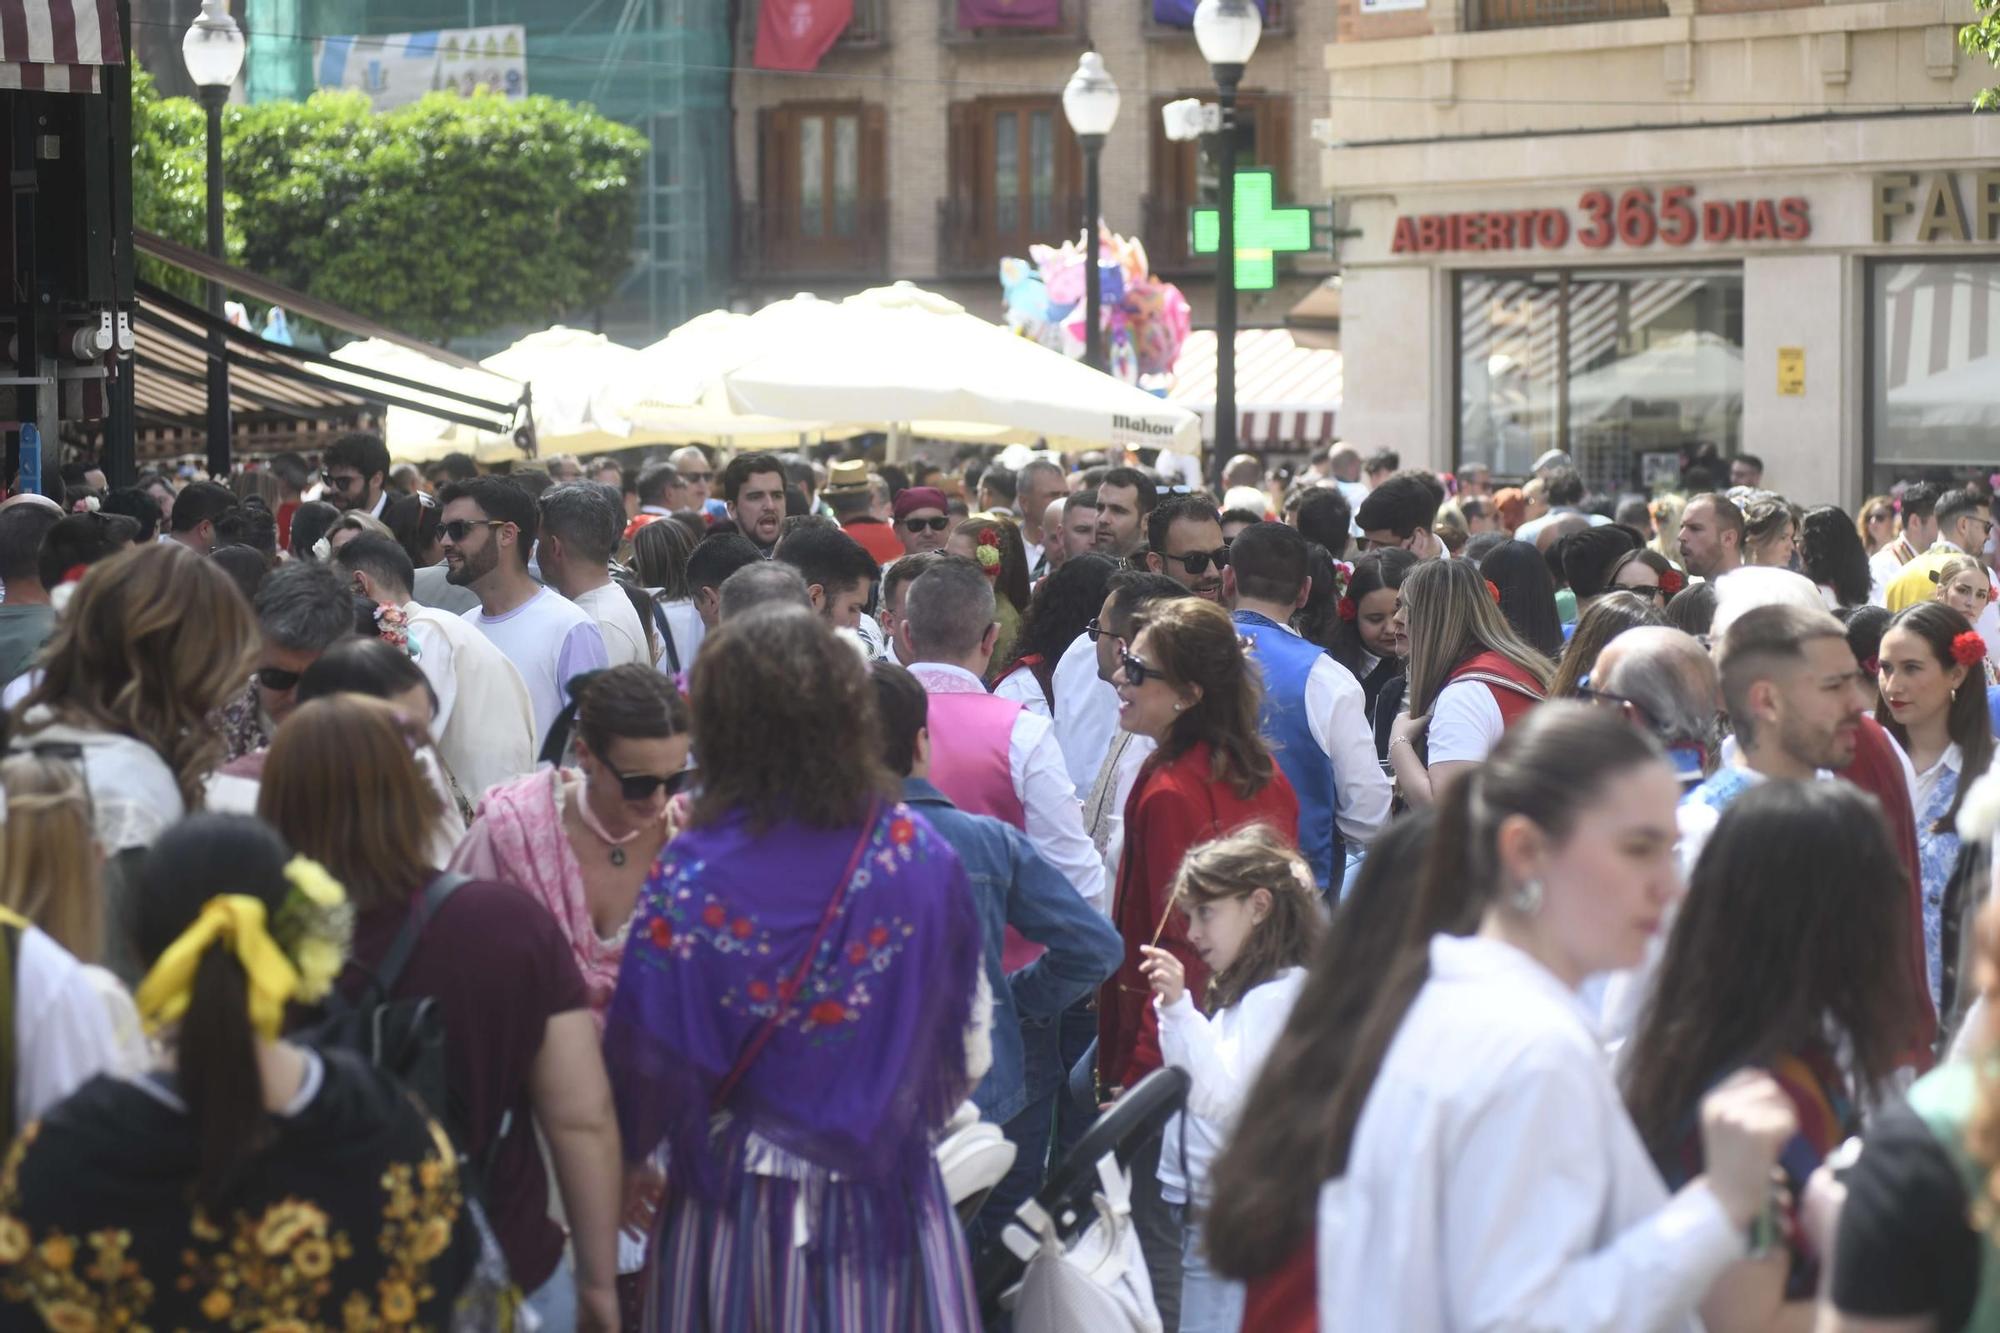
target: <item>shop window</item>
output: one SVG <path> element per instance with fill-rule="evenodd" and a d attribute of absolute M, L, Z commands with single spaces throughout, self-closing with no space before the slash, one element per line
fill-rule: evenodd
<path fill-rule="evenodd" d="M 987 268 L 1007 255 L 1025 256 L 1031 244 L 1055 244 L 1080 233 L 1082 212 L 1080 152 L 1056 97 L 979 99 L 949 108 L 950 197 L 940 203 L 940 251 L 944 266 L 954 271 Z"/>
<path fill-rule="evenodd" d="M 1896 482 L 1924 477 L 1951 482 L 1992 471 L 2000 428 L 2000 262 L 1959 260 L 1929 263 L 1878 262 L 1870 266 L 1871 296 L 1869 451 L 1869 494 L 1883 493 Z"/>
<path fill-rule="evenodd" d="M 759 111 L 760 194 L 755 202 L 746 206 L 745 266 L 755 273 L 830 273 L 880 267 L 886 230 L 882 108 L 860 103 L 799 103 Z"/>
<path fill-rule="evenodd" d="M 1151 139 L 1151 191 L 1144 202 L 1145 236 L 1149 257 L 1156 271 L 1169 274 L 1214 270 L 1214 256 L 1195 256 L 1189 247 L 1190 209 L 1215 206 L 1220 198 L 1219 163 L 1215 145 L 1207 138 L 1192 142 L 1168 140 L 1159 110 L 1174 98 L 1156 97 L 1148 117 Z M 1237 166 L 1271 168 L 1274 173 L 1278 200 L 1290 200 L 1292 99 L 1283 95 L 1246 91 L 1239 95 L 1238 112 Z M 1213 90 L 1201 100 L 1213 100 Z"/>
<path fill-rule="evenodd" d="M 1726 457 L 1739 447 L 1744 382 L 1741 270 L 1732 268 L 1500 273 L 1462 273 L 1457 276 L 1458 461 L 1486 463 L 1498 477 L 1523 478 L 1538 455 L 1552 447 L 1568 451 L 1591 487 L 1610 492 L 1650 489 L 1647 478 L 1677 469 L 1682 447 L 1713 443 Z"/>

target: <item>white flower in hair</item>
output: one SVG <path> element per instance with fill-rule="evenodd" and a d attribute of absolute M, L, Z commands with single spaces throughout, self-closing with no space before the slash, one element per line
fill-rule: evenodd
<path fill-rule="evenodd" d="M 315 559 L 321 562 L 327 561 L 331 558 L 332 550 L 329 540 L 325 537 L 321 537 L 312 545 L 311 552 Z"/>

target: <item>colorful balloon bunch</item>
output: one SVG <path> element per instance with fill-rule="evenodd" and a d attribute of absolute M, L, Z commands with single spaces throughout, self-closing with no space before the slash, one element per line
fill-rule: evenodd
<path fill-rule="evenodd" d="M 1179 288 L 1152 275 L 1143 244 L 1135 238 L 1123 238 L 1100 224 L 1098 242 L 1102 319 L 1110 373 L 1135 384 L 1141 376 L 1169 373 L 1192 326 L 1189 306 Z M 1032 245 L 1029 261 L 1009 257 L 1000 261 L 999 276 L 1005 302 L 1007 324 L 1013 331 L 1078 360 L 1084 353 L 1085 257 L 1081 241 L 1065 241 L 1060 247 Z"/>

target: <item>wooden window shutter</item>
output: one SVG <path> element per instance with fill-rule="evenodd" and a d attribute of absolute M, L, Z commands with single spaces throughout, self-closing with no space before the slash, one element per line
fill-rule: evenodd
<path fill-rule="evenodd" d="M 864 104 L 861 109 L 859 182 L 860 228 L 859 235 L 864 253 L 877 259 L 887 254 L 889 218 L 887 205 L 886 154 L 886 125 L 884 108 L 878 104 Z"/>

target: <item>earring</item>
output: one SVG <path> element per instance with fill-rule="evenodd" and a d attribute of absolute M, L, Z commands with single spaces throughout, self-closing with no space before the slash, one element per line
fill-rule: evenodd
<path fill-rule="evenodd" d="M 1510 897 L 1509 905 L 1522 915 L 1532 917 L 1538 913 L 1544 898 L 1544 884 L 1539 879 L 1531 878 L 1523 883 Z"/>
<path fill-rule="evenodd" d="M 1178 702 L 1173 705 L 1174 711 L 1178 712 L 1183 711 L 1184 705 Z"/>

